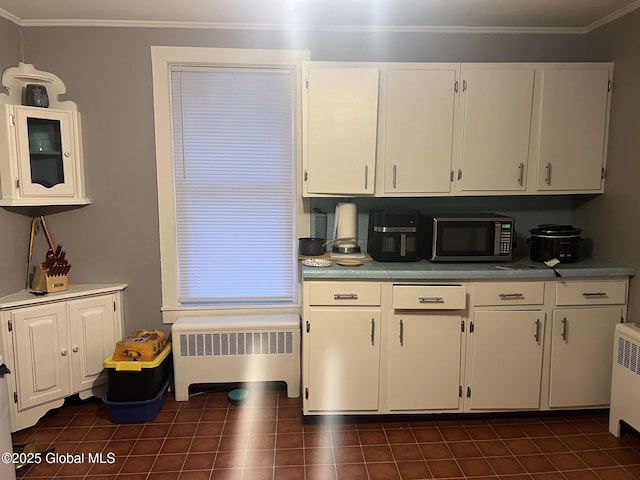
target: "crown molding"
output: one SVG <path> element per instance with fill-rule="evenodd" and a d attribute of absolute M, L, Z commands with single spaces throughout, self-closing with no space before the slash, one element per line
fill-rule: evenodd
<path fill-rule="evenodd" d="M 300 31 L 371 33 L 439 33 L 472 34 L 585 34 L 622 17 L 640 8 L 640 0 L 636 1 L 587 26 L 579 27 L 515 27 L 481 26 L 410 26 L 325 25 L 240 23 L 158 21 L 128 20 L 72 19 L 42 19 L 24 20 L 0 8 L 0 16 L 12 22 L 21 27 L 100 27 L 123 28 L 203 29 L 224 30 L 281 31 Z"/>

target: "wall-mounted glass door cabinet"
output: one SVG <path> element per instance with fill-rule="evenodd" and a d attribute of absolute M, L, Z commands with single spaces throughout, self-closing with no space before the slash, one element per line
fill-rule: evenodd
<path fill-rule="evenodd" d="M 2 132 L 4 146 L 0 160 L 0 175 L 2 194 L 0 205 L 16 206 L 25 205 L 56 205 L 87 204 L 91 202 L 84 196 L 83 168 L 78 119 L 78 113 L 74 111 L 12 105 L 4 105 Z"/>

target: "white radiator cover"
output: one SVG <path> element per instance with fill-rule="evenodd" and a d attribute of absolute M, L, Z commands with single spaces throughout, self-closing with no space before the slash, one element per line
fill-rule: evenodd
<path fill-rule="evenodd" d="M 171 326 L 174 370 L 175 399 L 179 401 L 189 400 L 189 385 L 203 383 L 221 383 L 283 381 L 287 383 L 287 393 L 289 397 L 300 397 L 300 317 L 295 314 L 273 315 L 214 316 L 206 317 L 181 317 Z"/>
<path fill-rule="evenodd" d="M 611 397 L 609 425 L 609 430 L 614 436 L 620 437 L 620 420 L 625 422 L 636 430 L 640 430 L 640 323 L 621 323 L 616 326 L 614 342 Z"/>

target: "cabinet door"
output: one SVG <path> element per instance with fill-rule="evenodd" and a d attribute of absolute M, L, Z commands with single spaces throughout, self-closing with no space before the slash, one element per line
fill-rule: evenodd
<path fill-rule="evenodd" d="M 373 193 L 376 152 L 379 72 L 377 68 L 333 68 L 313 66 L 307 70 L 303 120 L 303 132 L 305 163 L 305 193 L 314 194 L 362 194 Z"/>
<path fill-rule="evenodd" d="M 599 307 L 593 308 L 558 309 L 553 311 L 553 317 L 551 345 L 551 365 L 549 406 L 554 407 L 576 407 L 605 406 L 609 404 L 610 395 L 614 332 L 616 324 L 620 323 L 623 316 L 622 307 Z"/>
<path fill-rule="evenodd" d="M 526 173 L 529 151 L 534 79 L 534 66 L 484 66 L 478 67 L 471 65 L 462 67 L 461 128 L 462 140 L 460 166 L 457 174 L 459 191 L 523 191 L 526 187 Z"/>
<path fill-rule="evenodd" d="M 102 375 L 104 360 L 113 352 L 117 340 L 113 296 L 109 295 L 72 301 L 68 305 L 71 345 L 73 388 L 75 392 L 82 391 L 106 382 L 106 376 Z"/>
<path fill-rule="evenodd" d="M 610 71 L 607 66 L 581 69 L 557 68 L 547 68 L 543 70 L 539 148 L 537 179 L 537 189 L 567 191 L 580 190 L 601 191 L 607 140 Z"/>
<path fill-rule="evenodd" d="M 390 376 L 389 383 L 389 404 L 391 410 L 451 410 L 459 408 L 459 401 L 461 350 L 462 333 L 461 328 L 462 317 L 458 315 L 399 313 L 391 315 L 389 333 Z"/>
<path fill-rule="evenodd" d="M 21 410 L 65 397 L 71 393 L 71 386 L 69 370 L 69 352 L 67 335 L 68 331 L 67 326 L 66 308 L 64 304 L 50 304 L 19 309 L 12 312 L 11 316 L 14 333 L 13 337 L 14 345 L 17 384 L 18 388 L 18 408 Z"/>
<path fill-rule="evenodd" d="M 308 390 L 308 411 L 375 411 L 378 407 L 379 364 L 380 348 L 380 311 L 376 309 L 363 309 L 311 308 L 308 320 L 308 380 L 305 385 Z"/>
<path fill-rule="evenodd" d="M 418 69 L 397 69 L 389 70 L 386 77 L 385 146 L 385 193 L 438 193 L 450 191 L 451 180 L 455 93 L 455 86 L 458 70 L 455 66 Z"/>
<path fill-rule="evenodd" d="M 540 404 L 543 338 L 545 313 L 541 311 L 476 311 L 474 316 L 473 331 L 469 337 L 472 342 L 471 374 L 469 380 L 470 394 L 470 410 L 482 409 L 495 410 L 518 409 L 538 409 Z"/>
<path fill-rule="evenodd" d="M 16 106 L 14 110 L 17 141 L 17 157 L 21 195 L 25 197 L 73 197 L 77 195 L 76 182 L 75 156 L 77 153 L 74 147 L 74 135 L 71 130 L 74 126 L 73 112 L 69 111 L 53 110 L 31 107 L 24 107 Z"/>

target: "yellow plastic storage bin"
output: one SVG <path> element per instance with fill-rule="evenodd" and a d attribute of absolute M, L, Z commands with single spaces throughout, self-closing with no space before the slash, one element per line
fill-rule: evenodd
<path fill-rule="evenodd" d="M 125 402 L 149 400 L 157 396 L 163 385 L 167 380 L 171 371 L 172 362 L 171 351 L 171 345 L 169 341 L 160 354 L 152 361 L 113 361 L 111 354 L 104 362 L 104 366 L 107 371 L 108 383 L 108 399 L 112 402 Z"/>

